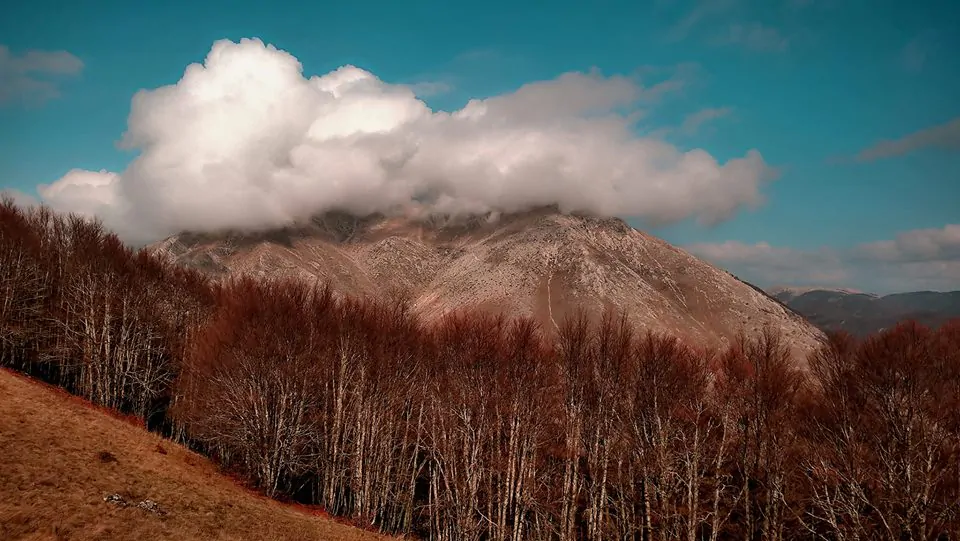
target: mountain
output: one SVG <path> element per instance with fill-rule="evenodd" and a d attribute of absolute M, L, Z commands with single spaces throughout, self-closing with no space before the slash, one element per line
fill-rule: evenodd
<path fill-rule="evenodd" d="M 78 540 L 183 540 L 190 539 L 257 540 L 371 541 L 392 539 L 337 522 L 314 509 L 282 504 L 240 486 L 208 459 L 65 392 L 0 367 L 0 456 L 4 457 L 0 478 L 0 539 L 15 540 L 73 539 Z"/>
<path fill-rule="evenodd" d="M 823 330 L 832 331 L 842 330 L 858 336 L 864 336 L 893 326 L 900 321 L 913 319 L 927 326 L 936 327 L 953 318 L 960 318 L 960 291 L 946 292 L 922 291 L 881 296 L 844 290 L 812 289 L 799 291 L 789 288 L 777 288 L 769 291 L 774 297 L 805 317 Z"/>
<path fill-rule="evenodd" d="M 767 324 L 782 330 L 800 355 L 811 351 L 822 337 L 820 332 L 766 293 L 670 244 L 628 226 L 623 220 L 561 214 L 549 208 L 505 216 L 423 220 L 378 216 L 359 218 L 331 212 L 299 226 L 262 233 L 180 234 L 153 245 L 152 249 L 177 261 L 219 275 L 242 273 L 258 276 L 295 276 L 310 280 L 330 281 L 335 290 L 357 295 L 380 295 L 400 289 L 412 297 L 414 310 L 429 320 L 456 308 L 469 307 L 513 315 L 534 316 L 549 332 L 579 307 L 596 316 L 608 307 L 628 314 L 636 325 L 677 335 L 694 343 L 714 346 L 726 343 L 741 330 L 754 331 Z"/>
<path fill-rule="evenodd" d="M 792 286 L 777 286 L 768 289 L 767 292 L 781 302 L 786 302 L 809 292 L 816 291 L 821 291 L 846 294 L 863 294 L 871 296 L 876 296 L 855 289 L 839 288 L 796 287 Z"/>

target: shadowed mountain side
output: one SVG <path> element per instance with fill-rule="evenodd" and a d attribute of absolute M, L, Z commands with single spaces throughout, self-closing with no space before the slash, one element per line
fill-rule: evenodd
<path fill-rule="evenodd" d="M 892 327 L 900 321 L 912 319 L 924 325 L 936 328 L 954 318 L 960 318 L 960 291 L 946 292 L 921 291 L 880 296 L 842 290 L 804 290 L 796 291 L 786 288 L 775 291 L 774 297 L 801 314 L 823 330 L 837 331 L 842 330 L 858 336 L 864 336 Z"/>

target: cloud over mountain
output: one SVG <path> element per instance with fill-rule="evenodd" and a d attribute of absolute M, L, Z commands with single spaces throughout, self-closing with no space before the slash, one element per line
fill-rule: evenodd
<path fill-rule="evenodd" d="M 216 42 L 202 64 L 191 64 L 176 84 L 136 93 L 122 145 L 139 152 L 124 172 L 74 170 L 39 191 L 44 200 L 56 209 L 96 215 L 126 238 L 140 243 L 182 230 L 274 227 L 332 208 L 359 213 L 382 211 L 465 213 L 516 211 L 553 203 L 563 210 L 638 217 L 650 223 L 665 223 L 693 217 L 713 224 L 762 201 L 760 186 L 773 175 L 758 152 L 750 149 L 743 157 L 720 163 L 704 150 L 683 151 L 659 139 L 638 137 L 633 129 L 648 90 L 635 79 L 592 72 L 563 74 L 556 79 L 528 84 L 509 94 L 471 101 L 456 112 L 432 111 L 409 86 L 390 84 L 355 66 L 345 66 L 321 76 L 305 77 L 298 59 L 256 39 Z"/>

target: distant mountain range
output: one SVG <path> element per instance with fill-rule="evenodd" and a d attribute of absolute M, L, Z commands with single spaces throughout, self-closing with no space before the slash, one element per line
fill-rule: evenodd
<path fill-rule="evenodd" d="M 946 292 L 921 291 L 880 296 L 852 290 L 778 287 L 769 289 L 768 293 L 788 307 L 807 318 L 811 323 L 826 331 L 842 330 L 858 336 L 862 336 L 888 328 L 903 320 L 912 319 L 930 327 L 937 327 L 953 318 L 960 318 L 960 291 Z"/>

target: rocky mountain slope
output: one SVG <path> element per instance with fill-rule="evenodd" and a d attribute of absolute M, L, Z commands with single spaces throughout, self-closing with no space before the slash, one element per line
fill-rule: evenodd
<path fill-rule="evenodd" d="M 842 330 L 858 336 L 864 336 L 891 327 L 904 320 L 913 319 L 925 325 L 936 327 L 951 319 L 960 318 L 960 291 L 942 292 L 925 291 L 894 294 L 884 296 L 841 290 L 816 289 L 797 291 L 787 288 L 769 291 L 776 298 L 824 330 Z"/>
<path fill-rule="evenodd" d="M 768 324 L 782 330 L 801 355 L 811 350 L 822 336 L 817 329 L 760 290 L 668 243 L 632 228 L 621 220 L 565 215 L 546 209 L 501 217 L 453 221 L 379 217 L 360 219 L 340 214 L 327 214 L 307 224 L 267 233 L 181 234 L 151 246 L 178 261 L 219 275 L 240 273 L 258 276 L 291 276 L 330 282 L 336 290 L 359 295 L 382 295 L 400 289 L 413 298 L 415 310 L 426 318 L 435 318 L 455 308 L 468 307 L 536 318 L 549 332 L 578 307 L 596 315 L 609 307 L 626 313 L 639 326 L 676 334 L 698 344 L 719 345 L 727 342 L 741 330 L 752 331 Z"/>

